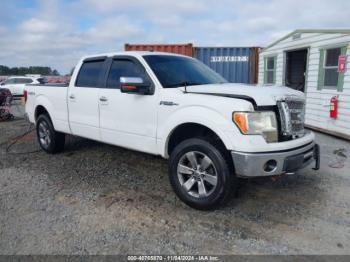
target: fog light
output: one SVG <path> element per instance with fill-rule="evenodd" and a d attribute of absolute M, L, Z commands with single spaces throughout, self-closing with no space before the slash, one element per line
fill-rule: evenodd
<path fill-rule="evenodd" d="M 271 172 L 275 170 L 277 166 L 277 161 L 275 160 L 270 160 L 266 162 L 264 166 L 264 171 L 267 172 Z"/>

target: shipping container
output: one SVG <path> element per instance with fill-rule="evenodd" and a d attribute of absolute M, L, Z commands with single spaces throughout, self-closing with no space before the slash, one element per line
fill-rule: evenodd
<path fill-rule="evenodd" d="M 230 82 L 235 83 L 239 83 L 256 84 L 258 80 L 258 76 L 259 52 L 260 48 L 256 47 L 194 47 L 194 57 L 202 62 L 221 75 Z"/>
<path fill-rule="evenodd" d="M 241 83 L 256 84 L 258 81 L 258 76 L 259 52 L 260 48 L 256 47 L 193 47 L 193 44 L 125 44 L 125 51 L 154 51 L 175 53 L 194 57 L 207 65 L 221 75 L 230 82 L 237 83 Z"/>
<path fill-rule="evenodd" d="M 125 44 L 125 51 L 152 51 L 163 52 L 174 53 L 193 57 L 193 46 L 190 42 L 189 44 Z"/>

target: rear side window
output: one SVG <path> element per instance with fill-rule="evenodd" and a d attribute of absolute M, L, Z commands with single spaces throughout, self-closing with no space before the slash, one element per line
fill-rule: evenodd
<path fill-rule="evenodd" d="M 112 63 L 108 77 L 107 83 L 107 87 L 110 88 L 120 88 L 120 77 L 138 77 L 145 78 L 145 75 L 140 67 L 133 62 L 129 60 L 114 60 Z"/>
<path fill-rule="evenodd" d="M 15 83 L 15 79 L 13 78 L 9 79 L 7 79 L 4 83 L 6 84 L 4 85 L 13 84 Z"/>
<path fill-rule="evenodd" d="M 103 66 L 104 60 L 99 60 L 97 61 L 92 61 L 84 62 L 81 68 L 77 77 L 76 86 L 81 87 L 97 87 L 98 83 L 98 80 L 102 70 Z"/>

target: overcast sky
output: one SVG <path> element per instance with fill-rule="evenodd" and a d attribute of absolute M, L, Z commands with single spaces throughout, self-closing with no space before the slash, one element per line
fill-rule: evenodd
<path fill-rule="evenodd" d="M 96 53 L 122 50 L 125 43 L 192 43 L 196 46 L 264 46 L 298 28 L 350 28 L 350 0 L 344 0 L 217 0 L 213 1 L 207 0 L 140 0 L 136 1 L 132 0 L 1 0 L 0 9 L 0 64 L 11 66 L 22 66 L 35 65 L 50 66 L 58 69 L 60 73 L 67 73 L 82 55 Z"/>

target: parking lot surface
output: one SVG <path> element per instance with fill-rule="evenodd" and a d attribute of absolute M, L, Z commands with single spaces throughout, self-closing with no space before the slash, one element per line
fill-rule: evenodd
<path fill-rule="evenodd" d="M 317 133 L 317 141 L 321 147 L 321 169 L 317 171 L 307 168 L 294 175 L 284 176 L 274 180 L 268 179 L 241 180 L 239 194 L 225 206 L 215 211 L 205 212 L 191 209 L 178 200 L 170 186 L 167 175 L 167 161 L 157 157 L 75 137 L 68 137 L 65 152 L 55 155 L 49 155 L 39 150 L 35 137 L 35 132 L 31 132 L 17 141 L 12 139 L 28 130 L 28 122 L 18 119 L 13 121 L 0 123 L 0 254 L 7 254 L 350 254 L 350 165 L 349 160 L 350 142 Z M 17 142 L 7 150 L 9 143 Z"/>

